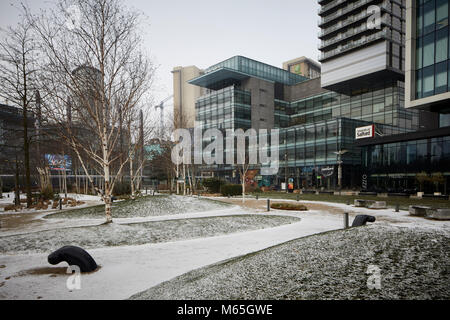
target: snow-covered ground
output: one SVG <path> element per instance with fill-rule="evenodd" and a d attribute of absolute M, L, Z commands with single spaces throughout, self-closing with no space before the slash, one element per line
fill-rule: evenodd
<path fill-rule="evenodd" d="M 302 219 L 298 222 L 260 230 L 244 231 L 231 234 L 195 239 L 161 243 L 114 247 L 100 247 L 88 250 L 101 267 L 97 272 L 81 275 L 81 290 L 68 290 L 66 286 L 67 275 L 57 275 L 49 273 L 37 274 L 29 271 L 49 267 L 46 256 L 51 252 L 41 253 L 0 254 L 0 299 L 124 299 L 192 270 L 235 257 L 247 254 L 303 237 L 332 230 L 342 229 L 343 225 L 342 215 L 322 211 L 288 212 L 272 210 L 268 213 L 254 210 L 231 207 L 207 209 L 215 204 L 209 203 L 202 212 L 161 212 L 159 216 L 126 215 L 122 218 L 114 219 L 118 223 L 160 221 L 196 217 L 209 217 L 242 214 L 293 216 Z M 324 203 L 324 205 L 342 208 L 353 216 L 358 213 L 377 215 L 377 223 L 399 225 L 410 228 L 416 227 L 440 230 L 440 232 L 449 232 L 450 223 L 410 217 L 405 212 L 395 213 L 391 210 L 371 210 L 338 204 Z M 87 219 L 78 216 L 63 220 L 55 219 L 60 225 L 65 224 L 95 225 L 102 219 Z M 185 197 L 186 203 L 196 207 L 196 200 L 192 197 Z M 0 243 L 2 234 L 0 228 Z M 176 206 L 177 211 L 180 207 Z"/>
<path fill-rule="evenodd" d="M 0 198 L 0 214 L 15 214 L 38 213 L 45 213 L 56 212 L 60 209 L 51 209 L 51 205 L 47 210 L 40 210 L 23 208 L 22 210 L 14 211 L 4 211 L 4 206 L 14 204 L 14 195 L 13 191 L 8 193 L 3 193 L 3 198 Z M 84 208 L 97 205 L 103 204 L 103 202 L 99 196 L 86 195 L 82 194 L 68 193 L 67 197 L 75 199 L 77 201 L 81 201 L 85 203 L 76 207 L 77 208 Z M 63 210 L 69 210 L 74 209 L 67 206 L 63 206 Z M 26 194 L 21 194 L 19 199 L 26 199 Z M 61 197 L 64 198 L 66 194 L 60 194 Z"/>
<path fill-rule="evenodd" d="M 356 300 L 365 299 L 441 299 L 448 300 L 450 296 L 450 234 L 429 229 L 409 228 L 373 224 L 365 227 L 353 228 L 344 231 L 330 232 L 299 239 L 246 256 L 232 259 L 192 271 L 133 296 L 132 299 L 164 300 L 169 299 L 198 300 L 206 299 L 243 300 L 262 300 L 285 299 L 296 300 L 335 299 Z M 378 287 L 369 287 L 375 283 L 375 276 L 379 278 Z"/>

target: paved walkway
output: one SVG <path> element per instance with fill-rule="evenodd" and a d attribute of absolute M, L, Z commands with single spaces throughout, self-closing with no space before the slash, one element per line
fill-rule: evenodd
<path fill-rule="evenodd" d="M 231 258 L 257 251 L 301 237 L 336 229 L 342 228 L 342 217 L 321 212 L 309 211 L 305 213 L 287 213 L 302 218 L 300 222 L 273 228 L 207 238 L 157 244 L 93 249 L 89 251 L 101 267 L 99 271 L 81 276 L 81 290 L 69 291 L 66 286 L 67 275 L 52 276 L 48 274 L 36 275 L 27 274 L 18 276 L 16 272 L 25 270 L 48 267 L 47 256 L 42 254 L 0 256 L 0 266 L 5 265 L 0 271 L 0 299 L 126 299 L 132 295 L 192 270 Z M 219 209 L 215 215 L 221 214 Z M 276 214 L 277 210 L 269 213 Z"/>

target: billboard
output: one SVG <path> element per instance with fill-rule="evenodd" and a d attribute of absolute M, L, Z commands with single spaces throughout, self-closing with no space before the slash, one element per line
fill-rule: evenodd
<path fill-rule="evenodd" d="M 375 125 L 369 125 L 371 126 L 360 127 L 355 129 L 355 139 L 373 138 L 375 135 Z"/>
<path fill-rule="evenodd" d="M 71 157 L 67 155 L 63 155 L 45 154 L 45 159 L 48 165 L 51 170 L 55 170 L 64 171 L 62 170 L 70 171 L 72 166 L 72 162 Z"/>

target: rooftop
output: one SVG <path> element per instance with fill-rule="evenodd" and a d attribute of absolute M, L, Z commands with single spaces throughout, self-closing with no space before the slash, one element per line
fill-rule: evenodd
<path fill-rule="evenodd" d="M 259 78 L 268 81 L 281 83 L 287 85 L 293 85 L 308 80 L 308 78 L 292 73 L 283 69 L 241 56 L 235 56 L 233 57 L 207 68 L 204 75 L 190 80 L 189 83 L 195 85 L 207 88 L 213 88 L 216 83 L 229 80 L 234 80 L 241 81 L 251 77 Z"/>

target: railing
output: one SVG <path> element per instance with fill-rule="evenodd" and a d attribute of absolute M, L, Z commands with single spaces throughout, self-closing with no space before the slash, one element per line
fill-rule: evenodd
<path fill-rule="evenodd" d="M 321 44 L 319 44 L 319 49 L 322 49 L 329 46 L 339 42 L 355 35 L 359 33 L 361 33 L 367 30 L 368 30 L 367 25 L 368 24 L 363 24 L 358 27 L 347 30 L 345 33 L 338 35 L 338 36 L 328 40 L 324 41 L 323 40 Z M 389 22 L 388 22 L 386 18 L 383 18 L 381 22 L 382 22 L 382 25 L 391 26 L 393 25 Z M 361 17 L 357 19 L 361 19 L 363 17 Z"/>
<path fill-rule="evenodd" d="M 360 46 L 379 39 L 387 37 L 387 33 L 384 29 L 383 31 L 377 32 L 376 34 L 353 41 L 351 41 L 348 43 L 335 49 L 321 54 L 319 60 L 323 60 L 350 50 Z"/>
<path fill-rule="evenodd" d="M 362 19 L 367 17 L 371 15 L 366 11 L 364 11 L 356 15 L 348 17 L 347 19 L 339 22 L 333 26 L 332 27 L 321 30 L 318 35 L 321 37 L 326 35 L 355 22 Z M 389 3 L 382 3 L 381 8 L 386 10 L 389 11 L 389 7 L 390 7 Z M 371 1 L 369 0 L 362 0 L 366 2 Z"/>
<path fill-rule="evenodd" d="M 319 12 L 320 13 L 321 13 L 325 12 L 338 5 L 345 2 L 347 0 L 337 0 L 335 1 L 334 1 L 324 6 L 322 6 Z"/>
<path fill-rule="evenodd" d="M 360 1 L 352 3 L 341 9 L 332 14 L 322 18 L 320 21 L 319 25 L 321 25 L 333 20 L 339 16 L 343 15 L 366 4 L 374 0 L 360 0 Z M 390 10 L 390 3 L 385 1 L 384 1 L 381 7 L 387 10 Z"/>

